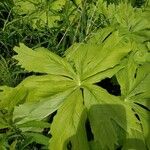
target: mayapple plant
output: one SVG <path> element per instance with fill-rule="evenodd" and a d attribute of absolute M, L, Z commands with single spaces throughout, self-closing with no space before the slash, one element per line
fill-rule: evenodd
<path fill-rule="evenodd" d="M 79 43 L 75 44 L 68 49 L 63 58 L 57 55 L 44 48 L 31 49 L 21 43 L 19 47 L 15 47 L 14 50 L 17 54 L 13 57 L 18 61 L 21 66 L 30 72 L 35 72 L 41 74 L 31 76 L 22 81 L 16 88 L 6 87 L 1 87 L 2 92 L 0 94 L 0 108 L 3 109 L 12 111 L 12 122 L 17 126 L 31 122 L 45 121 L 48 116 L 55 112 L 57 112 L 50 126 L 50 131 L 51 137 L 49 141 L 49 150 L 57 150 L 69 149 L 78 150 L 86 150 L 90 149 L 97 150 L 106 150 L 104 149 L 114 150 L 120 147 L 123 149 L 141 149 L 145 150 L 150 148 L 149 127 L 149 106 L 148 104 L 150 96 L 149 92 L 150 88 L 150 69 L 148 60 L 149 56 L 148 50 L 142 47 L 138 46 L 133 41 L 128 39 L 117 31 L 112 31 L 111 27 L 101 30 L 98 37 L 94 38 L 86 43 Z M 107 90 L 96 84 L 104 79 L 113 77 L 115 76 L 121 88 L 121 96 L 115 96 L 107 92 Z M 30 126 L 20 128 L 24 132 L 32 129 Z"/>

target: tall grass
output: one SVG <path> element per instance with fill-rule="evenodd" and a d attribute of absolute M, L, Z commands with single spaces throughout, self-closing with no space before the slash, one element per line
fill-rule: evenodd
<path fill-rule="evenodd" d="M 15 84 L 18 84 L 22 78 L 21 75 L 22 72 L 23 74 L 23 70 L 16 66 L 16 62 L 14 60 L 10 59 L 6 59 L 2 56 L 0 54 L 0 85 L 5 85 L 13 87 L 17 85 Z"/>

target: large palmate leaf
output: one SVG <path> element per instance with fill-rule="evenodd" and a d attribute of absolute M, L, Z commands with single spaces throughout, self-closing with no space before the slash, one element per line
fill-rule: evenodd
<path fill-rule="evenodd" d="M 91 115 L 91 118 L 89 118 L 91 124 L 94 129 L 99 128 L 99 125 L 95 125 L 93 118 L 93 109 L 92 110 L 85 104 L 90 102 L 91 100 L 87 98 L 88 92 L 82 97 L 82 90 L 78 87 L 82 86 L 85 91 L 84 86 L 98 82 L 103 79 L 107 77 L 111 77 L 123 67 L 125 63 L 120 63 L 123 58 L 132 50 L 132 46 L 130 43 L 124 42 L 124 38 L 119 36 L 118 32 L 114 32 L 109 37 L 107 34 L 103 34 L 102 40 L 98 40 L 96 44 L 79 44 L 75 45 L 68 50 L 66 54 L 65 58 L 61 58 L 54 54 L 42 48 L 40 48 L 33 50 L 26 47 L 25 45 L 21 44 L 20 47 L 14 48 L 17 53 L 15 57 L 24 68 L 30 71 L 41 72 L 47 73 L 49 75 L 43 75 L 38 77 L 34 76 L 28 78 L 20 84 L 24 86 L 28 90 L 28 94 L 26 97 L 26 103 L 15 107 L 13 119 L 16 121 L 16 124 L 21 124 L 29 121 L 36 120 L 42 120 L 53 112 L 58 109 L 58 112 L 54 121 L 51 129 L 52 139 L 50 142 L 50 148 L 54 149 L 56 146 L 56 142 L 59 142 L 57 149 L 60 150 L 64 148 L 70 144 L 75 149 L 79 148 L 80 149 L 90 149 L 90 147 L 99 147 L 99 146 L 103 148 L 117 145 L 117 135 L 112 123 L 109 123 L 112 129 L 111 131 L 115 134 L 111 137 L 111 141 L 105 142 L 104 143 L 97 141 L 98 136 L 95 141 L 92 141 L 96 144 L 90 144 L 86 136 L 86 130 L 84 126 L 87 117 L 82 116 Z M 126 123 L 120 123 L 122 128 L 126 131 Z M 102 104 L 98 99 L 97 103 L 90 106 Z M 102 99 L 106 99 L 108 93 L 106 91 L 106 96 L 102 97 Z M 70 92 L 75 89 L 79 89 L 72 93 Z M 80 139 L 81 137 L 84 142 L 80 143 Z M 86 113 L 86 108 L 88 111 L 87 115 Z M 60 132 L 62 132 L 62 136 L 60 136 Z M 118 123 L 119 118 L 116 122 Z M 132 122 L 136 124 L 135 121 Z M 96 134 L 94 130 L 94 135 Z M 98 120 L 99 116 L 96 119 Z M 40 63 L 40 65 L 36 65 Z M 86 115 L 82 115 L 85 113 Z M 132 126 L 128 129 L 132 128 Z"/>
<path fill-rule="evenodd" d="M 150 95 L 149 91 L 150 89 L 150 64 L 147 62 L 141 62 L 141 60 L 144 61 L 148 61 L 142 57 L 147 57 L 148 53 L 148 52 L 137 51 L 133 53 L 132 54 L 129 58 L 126 67 L 120 71 L 119 72 L 117 75 L 117 78 L 121 86 L 122 95 L 125 99 L 127 101 L 131 101 L 139 103 L 146 106 L 146 107 L 150 108 L 150 104 L 149 106 L 148 103 Z M 137 62 L 137 58 L 138 56 L 138 60 Z"/>
<path fill-rule="evenodd" d="M 118 72 L 120 73 L 117 74 L 117 78 L 121 86 L 122 96 L 123 100 L 130 103 L 132 102 L 132 104 L 131 104 L 134 110 L 138 115 L 141 122 L 141 124 L 147 144 L 148 148 L 150 148 L 149 142 L 150 143 L 149 139 L 150 139 L 149 135 L 150 130 L 149 132 L 150 106 L 150 92 L 149 94 L 150 88 L 150 64 L 144 58 L 147 57 L 148 53 L 144 52 L 136 51 L 136 52 L 132 54 L 130 58 L 129 57 L 128 62 L 125 68 Z M 138 61 L 137 62 L 137 57 L 139 58 Z M 140 59 L 140 57 L 141 57 L 143 58 Z M 145 60 L 145 64 L 144 61 L 144 59 Z M 140 61 L 143 60 L 142 62 Z"/>
<path fill-rule="evenodd" d="M 28 94 L 25 101 L 37 101 L 43 98 L 45 98 L 58 93 L 66 90 L 73 87 L 80 86 L 83 81 L 87 80 L 88 83 L 97 82 L 104 78 L 113 76 L 123 65 L 119 65 L 121 60 L 131 49 L 131 43 L 127 44 L 123 42 L 123 38 L 119 37 L 118 33 L 116 32 L 113 34 L 104 41 L 102 41 L 97 45 L 92 46 L 87 44 L 74 48 L 70 53 L 69 50 L 67 55 L 66 53 L 66 58 L 62 58 L 43 48 L 40 48 L 33 50 L 29 48 L 22 44 L 20 44 L 20 47 L 15 47 L 14 49 L 18 54 L 14 58 L 18 60 L 20 65 L 26 69 L 26 70 L 30 71 L 46 73 L 50 75 L 43 75 L 38 77 L 34 76 L 28 78 L 22 82 L 19 86 L 24 86 L 28 90 Z M 110 47 L 113 42 L 114 47 Z M 123 49 L 120 48 L 123 47 Z M 108 35 L 103 35 L 106 36 Z"/>

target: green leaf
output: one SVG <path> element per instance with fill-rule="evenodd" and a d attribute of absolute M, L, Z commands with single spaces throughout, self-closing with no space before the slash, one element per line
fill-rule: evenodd
<path fill-rule="evenodd" d="M 39 4 L 39 0 L 36 1 L 38 2 L 35 2 L 32 0 L 31 1 L 27 0 L 26 1 L 22 0 L 14 0 L 14 6 L 15 4 L 14 10 L 17 11 L 19 12 L 17 13 L 26 14 L 31 13 L 35 11 L 36 9 L 36 5 Z"/>
<path fill-rule="evenodd" d="M 69 62 L 71 62 L 72 66 L 76 68 L 75 69 L 80 78 L 81 82 L 86 82 L 93 83 L 98 82 L 104 78 L 113 76 L 122 66 L 117 66 L 124 57 L 125 56 L 131 51 L 132 47 L 131 43 L 130 42 L 128 43 L 124 42 L 124 39 L 118 35 L 118 32 L 113 33 L 107 37 L 107 34 L 102 34 L 106 37 L 104 38 L 103 36 L 104 41 L 100 40 L 98 44 L 79 44 L 75 45 L 69 49 L 66 53 L 66 57 Z"/>
<path fill-rule="evenodd" d="M 56 12 L 60 11 L 62 9 L 66 2 L 66 0 L 58 0 L 51 2 L 53 1 L 39 0 L 35 0 L 37 1 L 31 0 L 25 0 L 27 1 L 21 0 L 14 0 L 14 5 L 13 10 L 15 15 L 24 16 L 25 14 L 25 17 L 23 18 L 24 22 L 29 23 L 31 24 L 33 28 L 45 27 L 47 25 L 48 27 L 52 27 L 57 26 L 57 24 L 56 22 L 60 20 L 60 18 L 58 14 Z"/>
<path fill-rule="evenodd" d="M 118 80 L 121 86 L 122 96 L 124 97 L 125 101 L 131 101 L 140 103 L 146 106 L 146 107 L 150 107 L 147 105 L 149 100 L 148 100 L 150 96 L 149 92 L 150 88 L 150 64 L 148 63 L 147 62 L 141 65 L 138 64 L 133 58 L 134 58 L 133 56 L 137 54 L 135 53 L 136 54 L 133 53 L 129 58 L 127 64 L 125 68 L 118 72 L 117 77 Z"/>
<path fill-rule="evenodd" d="M 150 131 L 149 125 L 150 119 L 150 112 L 141 107 L 140 107 L 137 105 L 132 106 L 134 107 L 134 109 L 138 115 L 140 119 L 142 126 L 145 138 L 146 146 L 147 144 L 148 149 L 150 149 L 150 133 L 149 135 Z"/>
<path fill-rule="evenodd" d="M 43 75 L 39 76 L 31 76 L 25 79 L 19 86 L 23 86 L 22 85 L 28 90 L 28 95 L 26 97 L 26 101 L 29 102 L 40 101 L 42 99 L 47 98 L 51 96 L 53 96 L 59 93 L 64 92 L 64 91 L 75 87 L 76 85 L 75 81 L 67 77 L 56 75 Z"/>
<path fill-rule="evenodd" d="M 31 71 L 42 73 L 45 73 L 57 75 L 62 75 L 70 77 L 73 77 L 71 76 L 75 74 L 70 66 L 64 59 L 53 53 L 44 48 L 40 48 L 33 50 L 29 48 L 23 44 L 20 44 L 20 47 L 15 47 L 14 50 L 19 54 L 13 57 L 18 60 L 20 65 L 26 69 L 26 70 Z"/>
<path fill-rule="evenodd" d="M 10 146 L 10 148 L 9 146 L 10 150 L 15 150 L 16 149 L 17 141 L 16 139 Z"/>
<path fill-rule="evenodd" d="M 0 116 L 0 129 L 9 128 L 10 127 L 8 123 L 1 117 L 3 116 Z"/>
<path fill-rule="evenodd" d="M 88 144 L 86 137 L 86 134 L 84 129 L 85 113 L 85 108 L 83 104 L 83 99 L 81 91 L 78 89 L 75 91 L 69 96 L 61 107 L 58 111 L 53 123 L 51 127 L 51 131 L 52 137 L 50 141 L 50 144 L 49 149 L 55 149 L 59 150 L 66 149 L 69 145 L 70 144 L 73 150 L 74 149 L 82 150 L 84 149 L 88 150 L 89 149 Z"/>
<path fill-rule="evenodd" d="M 144 139 L 142 134 L 141 136 L 141 133 L 137 131 L 133 130 L 132 131 L 132 135 L 127 136 L 126 139 L 125 143 L 122 149 L 124 150 L 131 149 L 142 150 L 140 149 L 147 150 L 146 145 Z"/>
<path fill-rule="evenodd" d="M 146 62 L 146 60 L 141 63 L 141 61 L 136 61 L 136 59 L 134 59 L 137 53 L 132 53 L 129 58 L 126 67 L 118 72 L 117 77 L 121 87 L 122 95 L 123 100 L 130 104 L 133 108 L 133 109 L 139 118 L 141 125 L 141 129 L 142 127 L 145 139 L 145 142 L 149 149 L 150 146 L 149 143 L 149 121 L 150 115 L 149 113 L 150 105 L 149 101 L 150 97 L 149 90 L 150 92 L 150 64 Z M 143 146 L 141 146 L 137 144 L 138 149 Z"/>
<path fill-rule="evenodd" d="M 30 132 L 27 132 L 23 134 L 29 138 L 30 137 L 31 137 L 33 141 L 39 144 L 45 145 L 48 146 L 49 140 L 49 138 L 39 133 Z"/>
<path fill-rule="evenodd" d="M 57 0 L 53 1 L 53 3 L 51 4 L 51 8 L 54 10 L 58 10 L 57 11 L 62 9 L 65 4 L 67 1 L 65 0 Z"/>
<path fill-rule="evenodd" d="M 54 96 L 48 98 L 44 100 L 42 100 L 38 102 L 31 102 L 25 103 L 21 105 L 15 107 L 13 115 L 13 120 L 16 120 L 17 124 L 20 124 L 25 123 L 29 121 L 37 120 L 38 121 L 42 120 L 55 111 L 60 107 L 66 98 L 73 90 L 74 89 L 70 89 L 58 94 Z"/>
<path fill-rule="evenodd" d="M 44 128 L 50 128 L 50 124 L 46 122 L 42 121 L 38 121 L 34 120 L 35 121 L 31 121 L 21 124 L 17 124 L 17 127 L 20 128 L 34 127 L 43 129 Z"/>
<path fill-rule="evenodd" d="M 2 109 L 6 108 L 6 109 L 10 110 L 15 106 L 20 103 L 25 101 L 25 98 L 27 94 L 27 92 L 26 87 L 25 89 L 23 85 L 22 85 L 19 87 L 20 86 L 13 88 L 5 86 L 1 87 L 0 88 L 3 92 L 0 92 L 0 108 Z"/>

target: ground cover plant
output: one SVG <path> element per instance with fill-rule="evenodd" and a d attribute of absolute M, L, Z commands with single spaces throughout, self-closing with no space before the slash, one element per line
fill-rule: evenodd
<path fill-rule="evenodd" d="M 1 42 L 0 79 L 1 83 L 0 90 L 0 149 L 5 150 L 9 149 L 16 150 L 32 149 L 69 150 L 126 150 L 130 149 L 141 150 L 146 150 L 150 149 L 150 92 L 150 32 L 150 22 L 149 18 L 150 10 L 149 1 L 104 1 L 100 0 L 96 1 L 83 1 L 79 0 L 75 1 L 63 0 L 49 1 L 44 0 L 34 1 L 15 0 L 11 1 L 1 2 L 3 10 L 1 14 L 2 18 Z M 8 41 L 8 36 L 16 38 Z"/>

